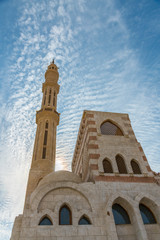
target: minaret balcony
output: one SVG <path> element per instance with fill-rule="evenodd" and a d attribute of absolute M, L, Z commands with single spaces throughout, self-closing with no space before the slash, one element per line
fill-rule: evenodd
<path fill-rule="evenodd" d="M 50 82 L 52 81 L 48 82 L 44 82 L 42 86 L 42 92 L 44 92 L 44 89 L 48 87 L 54 87 L 56 91 L 57 95 L 59 92 L 60 85 L 56 82 Z"/>
<path fill-rule="evenodd" d="M 44 107 L 46 108 L 43 108 L 40 110 L 36 112 L 36 121 L 37 125 L 39 123 L 40 119 L 44 119 L 49 118 L 54 119 L 56 123 L 56 125 L 59 125 L 59 115 L 60 115 L 54 108 L 48 107 Z"/>

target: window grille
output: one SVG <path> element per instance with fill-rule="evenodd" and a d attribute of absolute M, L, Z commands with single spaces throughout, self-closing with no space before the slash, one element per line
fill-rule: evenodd
<path fill-rule="evenodd" d="M 127 174 L 127 171 L 124 160 L 120 155 L 117 155 L 116 158 L 116 160 L 118 168 L 120 174 Z"/>
<path fill-rule="evenodd" d="M 131 162 L 131 166 L 134 174 L 141 174 L 141 171 L 139 166 L 138 163 L 136 163 L 133 159 Z"/>
<path fill-rule="evenodd" d="M 123 136 L 123 134 L 119 127 L 118 127 L 114 124 L 109 121 L 107 121 L 103 123 L 100 128 L 101 129 L 101 133 L 105 135 L 112 135 Z"/>
<path fill-rule="evenodd" d="M 113 173 L 112 165 L 111 164 L 109 160 L 105 159 L 103 161 L 103 165 L 104 173 Z"/>

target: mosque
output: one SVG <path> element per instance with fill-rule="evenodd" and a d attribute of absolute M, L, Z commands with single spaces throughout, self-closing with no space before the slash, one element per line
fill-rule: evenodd
<path fill-rule="evenodd" d="M 72 162 L 72 172 L 66 171 L 55 171 L 56 139 L 56 129 L 59 122 L 59 114 L 57 111 L 57 97 L 60 87 L 58 83 L 59 74 L 57 66 L 53 61 L 48 67 L 45 74 L 45 81 L 42 87 L 43 96 L 41 108 L 36 114 L 36 120 L 37 128 L 34 146 L 32 162 L 30 170 L 23 213 L 16 217 L 15 220 L 10 240 L 160 240 L 160 175 L 153 172 L 150 167 L 140 143 L 136 139 L 128 114 L 93 111 L 84 110 L 82 117 Z"/>

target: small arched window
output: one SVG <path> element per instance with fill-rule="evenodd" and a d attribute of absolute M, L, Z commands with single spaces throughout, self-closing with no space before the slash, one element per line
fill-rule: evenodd
<path fill-rule="evenodd" d="M 111 164 L 109 160 L 105 159 L 103 161 L 103 165 L 104 173 L 113 173 L 112 165 Z"/>
<path fill-rule="evenodd" d="M 48 129 L 48 121 L 46 121 L 45 128 Z"/>
<path fill-rule="evenodd" d="M 139 166 L 137 162 L 133 160 L 131 160 L 131 166 L 134 174 L 141 174 L 141 171 Z"/>
<path fill-rule="evenodd" d="M 55 100 L 56 92 L 54 90 L 53 102 L 53 106 L 55 106 Z"/>
<path fill-rule="evenodd" d="M 51 99 L 51 90 L 52 92 L 51 88 L 49 91 L 48 104 L 49 105 L 50 105 Z"/>
<path fill-rule="evenodd" d="M 59 225 L 71 225 L 72 223 L 72 216 L 71 211 L 67 205 L 63 205 L 60 209 L 59 214 Z"/>
<path fill-rule="evenodd" d="M 44 100 L 44 104 L 45 106 L 47 92 L 47 88 L 45 91 Z"/>
<path fill-rule="evenodd" d="M 80 225 L 90 225 L 91 223 L 89 219 L 89 218 L 84 215 L 80 218 L 80 219 L 78 223 Z"/>
<path fill-rule="evenodd" d="M 46 216 L 44 217 L 43 217 L 41 221 L 40 220 L 39 225 L 53 225 L 53 224 L 50 219 Z"/>
<path fill-rule="evenodd" d="M 46 152 L 47 144 L 48 130 L 48 125 L 49 127 L 48 121 L 46 121 L 45 128 L 44 136 L 43 147 L 42 155 L 42 159 L 45 159 L 46 157 Z"/>
<path fill-rule="evenodd" d="M 112 207 L 113 217 L 114 215 L 114 220 L 116 225 L 123 224 L 129 224 L 131 223 L 130 220 L 129 216 L 125 209 L 120 205 L 118 204 L 114 204 Z"/>
<path fill-rule="evenodd" d="M 116 161 L 118 168 L 120 174 L 127 174 L 127 171 L 125 163 L 123 158 L 119 155 L 116 156 Z"/>
<path fill-rule="evenodd" d="M 123 134 L 120 128 L 116 126 L 116 125 L 109 121 L 107 121 L 101 124 L 103 125 L 100 126 L 101 132 L 102 134 L 107 135 L 112 135 L 123 136 Z"/>
<path fill-rule="evenodd" d="M 153 214 L 149 208 L 142 204 L 139 204 L 139 207 L 142 219 L 144 224 L 155 224 L 157 223 L 155 218 Z"/>

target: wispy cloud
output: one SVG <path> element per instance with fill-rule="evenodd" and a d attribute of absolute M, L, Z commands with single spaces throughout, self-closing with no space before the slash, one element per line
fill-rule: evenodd
<path fill-rule="evenodd" d="M 72 0 L 68 1 L 61 0 L 57 1 L 23 1 L 17 5 L 18 17 L 14 19 L 12 41 L 12 51 L 7 61 L 7 74 L 3 69 L 0 73 L 1 79 L 5 79 L 1 82 L 1 92 L 0 119 L 1 125 L 0 136 L 1 166 L 0 170 L 1 198 L 1 235 L 0 239 L 4 240 L 9 238 L 12 223 L 15 216 L 22 212 L 29 167 L 31 162 L 33 146 L 36 128 L 35 119 L 36 110 L 40 109 L 42 96 L 41 85 L 44 80 L 44 74 L 47 67 L 54 56 L 56 60 L 56 64 L 60 67 L 59 71 L 60 75 L 59 83 L 61 86 L 58 98 L 58 110 L 61 114 L 57 134 L 57 146 L 56 169 L 70 169 L 74 147 L 81 117 L 84 109 L 88 109 L 106 111 L 129 112 L 137 138 L 141 142 L 153 170 L 159 170 L 158 161 L 160 152 L 159 148 L 160 118 L 159 119 L 160 109 L 159 103 L 160 97 L 156 82 L 159 78 L 159 68 L 158 59 L 152 63 L 151 71 L 141 58 L 140 49 L 133 47 L 131 32 L 124 16 L 125 10 L 121 11 L 116 5 L 116 1 L 111 0 L 105 1 L 86 1 L 82 0 L 76 1 Z"/>

